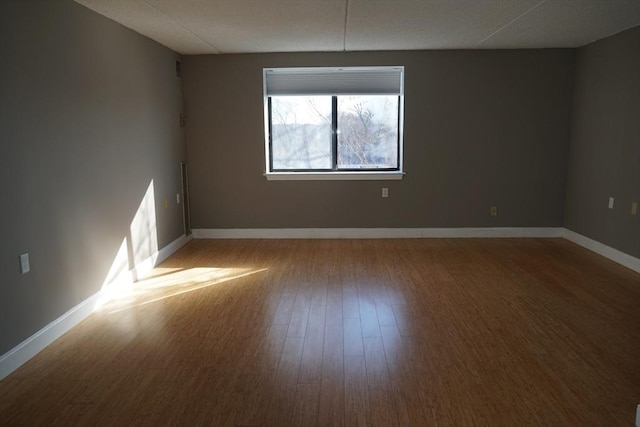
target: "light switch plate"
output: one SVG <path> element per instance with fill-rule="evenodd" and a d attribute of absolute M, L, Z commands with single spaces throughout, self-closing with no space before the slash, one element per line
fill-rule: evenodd
<path fill-rule="evenodd" d="M 609 197 L 608 206 L 609 209 L 613 209 L 614 205 L 614 199 L 613 197 Z"/>
<path fill-rule="evenodd" d="M 22 274 L 24 274 L 30 271 L 29 256 L 28 252 L 20 255 L 19 260 L 20 258 L 20 269 Z"/>

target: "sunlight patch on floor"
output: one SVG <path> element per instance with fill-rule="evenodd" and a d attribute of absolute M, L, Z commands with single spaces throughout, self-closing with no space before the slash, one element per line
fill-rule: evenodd
<path fill-rule="evenodd" d="M 112 286 L 104 290 L 99 310 L 113 313 L 134 307 L 148 304 L 179 295 L 239 279 L 268 270 L 268 268 L 223 268 L 198 267 L 186 269 L 167 269 L 155 268 L 149 277 L 134 283 L 124 283 L 118 286 Z"/>

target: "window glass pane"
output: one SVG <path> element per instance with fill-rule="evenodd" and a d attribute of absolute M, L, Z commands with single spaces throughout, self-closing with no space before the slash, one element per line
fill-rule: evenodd
<path fill-rule="evenodd" d="M 272 113 L 271 117 L 272 135 L 272 158 L 274 170 L 299 169 L 331 169 L 332 135 L 331 130 L 332 108 L 332 100 L 330 96 L 273 96 L 271 100 Z"/>
<path fill-rule="evenodd" d="M 337 161 L 339 169 L 359 169 L 398 168 L 398 109 L 399 105 L 398 96 L 376 95 L 365 95 L 361 96 L 338 96 L 338 157 Z"/>

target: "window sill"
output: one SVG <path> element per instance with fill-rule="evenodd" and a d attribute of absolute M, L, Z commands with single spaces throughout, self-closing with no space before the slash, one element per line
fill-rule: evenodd
<path fill-rule="evenodd" d="M 268 181 L 274 181 L 313 180 L 338 180 L 342 181 L 353 180 L 401 180 L 405 173 L 397 171 L 389 172 L 381 172 L 370 171 L 366 172 L 272 172 L 264 174 Z"/>

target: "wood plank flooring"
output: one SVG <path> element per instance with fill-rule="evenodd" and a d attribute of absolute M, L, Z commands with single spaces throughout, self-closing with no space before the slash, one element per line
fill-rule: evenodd
<path fill-rule="evenodd" d="M 144 425 L 403 426 L 460 425 L 515 426 L 530 425 L 633 426 L 636 405 L 640 403 L 640 275 L 561 239 L 401 239 L 389 240 L 193 240 L 145 278 L 101 307 L 98 311 L 0 383 L 0 425 Z"/>

